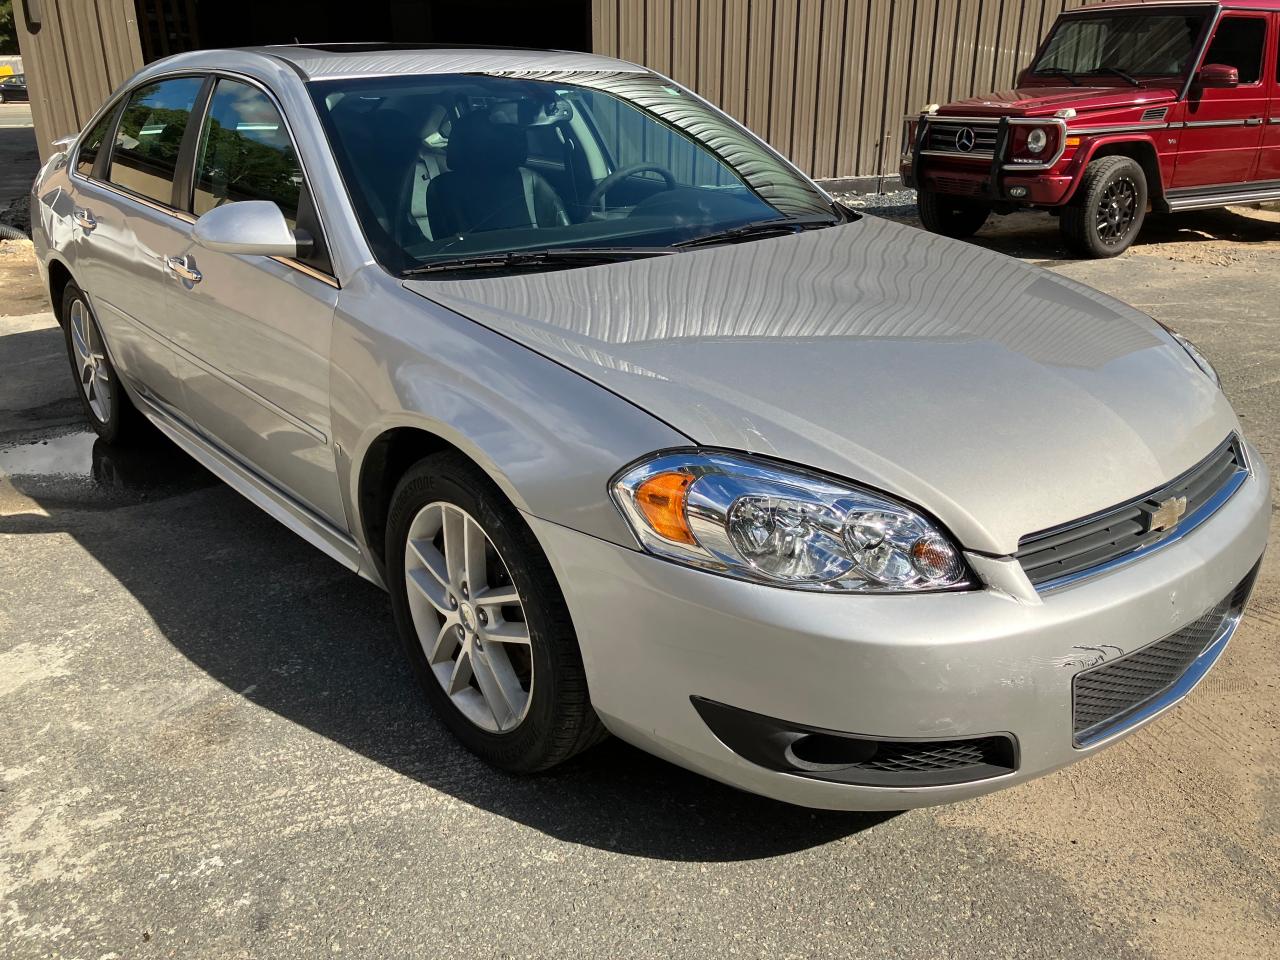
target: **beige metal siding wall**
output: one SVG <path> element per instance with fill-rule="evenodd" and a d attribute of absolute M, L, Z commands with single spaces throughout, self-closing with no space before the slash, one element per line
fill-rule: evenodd
<path fill-rule="evenodd" d="M 689 86 L 768 139 L 770 143 L 816 178 L 896 176 L 903 115 L 930 103 L 1009 87 L 1060 10 L 1081 5 L 1084 0 L 592 0 L 594 51 L 645 64 Z"/>
<path fill-rule="evenodd" d="M 22 11 L 23 0 L 17 0 L 15 10 L 20 46 L 29 86 L 34 124 L 42 158 L 49 156 L 53 139 L 77 132 L 116 87 L 143 65 L 133 0 L 42 0 L 43 21 L 34 36 L 27 30 Z"/>

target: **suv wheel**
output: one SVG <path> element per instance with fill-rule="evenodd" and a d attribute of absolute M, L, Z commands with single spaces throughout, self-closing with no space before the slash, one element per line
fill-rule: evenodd
<path fill-rule="evenodd" d="M 1148 186 L 1142 166 L 1130 157 L 1112 156 L 1092 161 L 1087 167 L 1075 201 L 1061 211 L 1060 228 L 1069 247 L 1079 254 L 1096 258 L 1116 257 L 1129 247 L 1137 236 L 1144 222 L 1148 199 Z"/>
<path fill-rule="evenodd" d="M 93 428 L 105 442 L 113 443 L 126 439 L 138 431 L 141 419 L 125 391 L 107 353 L 100 328 L 86 296 L 74 282 L 68 282 L 63 293 L 61 314 L 67 351 L 77 391 L 87 418 Z"/>
<path fill-rule="evenodd" d="M 483 471 L 460 454 L 449 452 L 426 458 L 405 474 L 394 494 L 387 529 L 387 577 L 397 629 L 425 696 L 459 740 L 488 763 L 515 772 L 533 772 L 550 768 L 604 738 L 605 732 L 590 704 L 581 654 L 565 602 L 548 562 L 527 524 Z"/>
<path fill-rule="evenodd" d="M 917 192 L 917 206 L 922 223 L 929 231 L 954 238 L 966 238 L 975 234 L 985 223 L 991 212 L 991 205 L 922 189 Z"/>

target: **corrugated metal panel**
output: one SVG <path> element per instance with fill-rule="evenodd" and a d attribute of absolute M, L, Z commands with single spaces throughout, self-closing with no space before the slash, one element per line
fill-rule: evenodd
<path fill-rule="evenodd" d="M 43 0 L 43 21 L 34 36 L 28 31 L 20 8 L 15 17 L 31 95 L 33 120 L 42 158 L 49 156 L 53 139 L 77 132 L 115 88 L 143 64 L 133 0 Z"/>
<path fill-rule="evenodd" d="M 933 100 L 939 102 L 1010 86 L 1054 18 L 1063 8 L 1079 6 L 1083 0 L 696 0 L 593 0 L 597 51 L 644 63 L 684 82 L 759 133 L 806 170 L 818 177 L 891 176 L 897 172 L 902 116 Z"/>

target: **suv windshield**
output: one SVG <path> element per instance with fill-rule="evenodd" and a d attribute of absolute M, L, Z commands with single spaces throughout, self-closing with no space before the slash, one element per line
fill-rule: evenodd
<path fill-rule="evenodd" d="M 828 198 L 749 135 L 688 94 L 650 74 L 558 73 L 554 81 L 474 74 L 381 77 L 313 82 L 309 87 L 367 238 L 382 265 L 395 273 L 491 255 L 567 248 L 635 255 L 752 225 L 727 235 L 725 240 L 771 234 L 792 220 L 798 230 L 844 219 Z M 507 263 L 572 263 L 572 256 L 508 258 Z"/>
<path fill-rule="evenodd" d="M 1076 77 L 1087 76 L 1113 80 L 1129 77 L 1181 77 L 1192 67 L 1209 15 L 1207 10 L 1130 12 L 1064 16 L 1058 21 L 1042 52 L 1031 67 L 1031 74 L 1044 77 L 1063 76 Z"/>

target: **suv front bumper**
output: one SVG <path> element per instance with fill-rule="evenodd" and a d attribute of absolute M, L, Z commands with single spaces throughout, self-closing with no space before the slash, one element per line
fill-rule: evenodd
<path fill-rule="evenodd" d="M 594 707 L 612 733 L 661 757 L 743 789 L 792 803 L 830 809 L 895 810 L 959 800 L 1032 779 L 1090 754 L 1150 721 L 1176 699 L 1084 749 L 1073 744 L 1072 678 L 1086 667 L 1130 653 L 1189 624 L 1231 594 L 1257 563 L 1267 543 L 1271 485 L 1261 459 L 1251 450 L 1254 473 L 1217 513 L 1178 542 L 1126 566 L 1047 594 L 1019 599 L 993 588 L 955 593 L 868 596 L 818 594 L 757 585 L 687 568 L 529 516 L 528 521 L 545 549 L 561 584 L 578 633 Z M 803 727 L 873 738 L 935 741 L 1008 735 L 1017 747 L 1012 771 L 967 783 L 906 787 L 884 787 L 838 783 L 774 769 L 749 759 L 717 738 L 695 704 L 707 701 Z"/>

